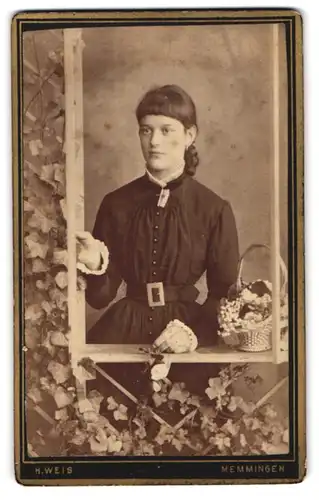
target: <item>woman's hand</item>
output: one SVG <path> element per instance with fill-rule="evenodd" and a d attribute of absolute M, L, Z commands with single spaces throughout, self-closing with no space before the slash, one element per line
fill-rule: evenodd
<path fill-rule="evenodd" d="M 86 231 L 76 233 L 77 243 L 77 261 L 85 266 L 90 270 L 94 271 L 98 270 L 101 266 L 102 262 L 101 249 L 100 242 L 93 237 L 92 234 Z"/>

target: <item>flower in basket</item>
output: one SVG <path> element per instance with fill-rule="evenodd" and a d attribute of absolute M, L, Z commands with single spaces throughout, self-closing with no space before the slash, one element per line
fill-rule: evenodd
<path fill-rule="evenodd" d="M 241 292 L 241 296 L 243 303 L 239 312 L 239 317 L 242 319 L 256 321 L 262 321 L 271 314 L 272 292 L 272 288 L 271 283 L 265 280 L 261 280 L 259 279 L 247 285 Z"/>
<path fill-rule="evenodd" d="M 268 245 L 260 244 L 251 244 L 244 252 L 239 259 L 237 280 L 229 289 L 227 298 L 221 300 L 218 316 L 219 326 L 219 334 L 223 339 L 225 343 L 232 346 L 245 351 L 263 351 L 271 349 L 272 325 L 272 284 L 266 280 L 258 279 L 249 283 L 245 283 L 242 278 L 242 272 L 244 259 L 252 250 L 263 249 L 271 250 Z M 288 337 L 288 312 L 286 286 L 287 284 L 288 272 L 285 263 L 279 254 L 279 260 L 282 282 L 280 292 L 280 327 L 281 341 L 285 330 Z"/>
<path fill-rule="evenodd" d="M 218 319 L 220 328 L 218 333 L 225 343 L 231 346 L 244 350 L 260 351 L 270 349 L 272 321 L 272 284 L 266 280 L 258 279 L 247 284 L 242 283 L 242 286 L 235 296 L 233 288 L 227 299 L 222 299 Z M 281 328 L 287 327 L 288 319 L 288 310 L 286 296 L 281 297 Z"/>
<path fill-rule="evenodd" d="M 266 324 L 271 324 L 272 304 L 272 286 L 269 281 L 259 279 L 247 284 L 242 283 L 241 288 L 236 295 L 232 292 L 227 299 L 222 299 L 218 319 L 220 328 L 218 333 L 222 337 L 226 344 L 236 347 L 241 348 L 243 341 L 243 335 L 249 335 L 249 333 L 257 330 Z M 263 337 L 265 342 L 264 349 L 261 344 L 256 350 L 265 350 L 271 347 Z"/>

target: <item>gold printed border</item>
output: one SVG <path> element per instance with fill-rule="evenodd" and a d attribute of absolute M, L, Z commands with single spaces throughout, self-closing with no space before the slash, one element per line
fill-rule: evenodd
<path fill-rule="evenodd" d="M 304 163 L 303 84 L 303 62 L 302 19 L 299 11 L 287 9 L 234 9 L 204 10 L 160 10 L 104 11 L 22 12 L 15 15 L 12 20 L 11 40 L 12 62 L 12 150 L 13 185 L 14 302 L 14 359 L 15 363 L 14 392 L 15 413 L 14 418 L 15 440 L 15 461 L 16 477 L 19 482 L 26 485 L 62 485 L 153 484 L 227 484 L 290 483 L 299 482 L 304 478 L 306 467 L 306 457 L 305 372 L 305 312 L 304 295 L 305 291 L 304 276 Z M 134 25 L 142 23 L 161 24 L 171 21 L 181 25 L 194 22 L 198 24 L 220 23 L 233 24 L 240 22 L 251 23 L 262 22 L 269 23 L 282 22 L 289 23 L 291 60 L 295 59 L 295 65 L 291 64 L 291 71 L 295 70 L 295 74 L 291 74 L 291 85 L 296 84 L 291 93 L 292 108 L 295 112 L 295 129 L 293 119 L 290 131 L 292 142 L 292 160 L 294 148 L 296 148 L 296 186 L 292 178 L 293 211 L 292 220 L 296 217 L 297 225 L 295 237 L 295 248 L 289 250 L 297 264 L 296 288 L 293 294 L 293 303 L 297 305 L 298 324 L 293 324 L 294 350 L 298 352 L 298 364 L 294 356 L 290 376 L 297 387 L 299 405 L 295 408 L 295 397 L 293 397 L 293 415 L 298 414 L 298 429 L 294 429 L 294 434 L 298 433 L 298 450 L 294 449 L 294 458 L 299 458 L 299 477 L 295 479 L 204 479 L 124 479 L 115 480 L 101 479 L 21 479 L 20 464 L 24 460 L 21 451 L 25 446 L 20 440 L 20 425 L 24 415 L 24 396 L 20 388 L 20 377 L 24 375 L 24 369 L 20 357 L 20 326 L 23 304 L 19 291 L 23 278 L 22 274 L 23 264 L 20 260 L 20 226 L 22 218 L 19 208 L 23 193 L 19 189 L 20 170 L 22 166 L 19 162 L 19 141 L 22 136 L 22 113 L 19 117 L 19 101 L 22 102 L 22 25 L 57 23 L 69 23 L 73 21 L 89 23 L 118 24 L 125 23 Z M 263 463 L 284 463 L 292 460 L 277 460 L 265 457 Z M 95 463 L 91 460 L 77 460 L 64 462 L 60 459 L 58 463 Z M 39 465 L 50 462 L 48 461 L 27 461 Z M 225 460 L 225 464 L 237 462 L 236 460 Z M 295 30 L 294 44 L 292 24 Z M 166 460 L 171 463 L 181 460 Z M 145 462 L 145 460 L 134 460 L 134 462 Z M 247 457 L 247 462 L 254 462 Z"/>

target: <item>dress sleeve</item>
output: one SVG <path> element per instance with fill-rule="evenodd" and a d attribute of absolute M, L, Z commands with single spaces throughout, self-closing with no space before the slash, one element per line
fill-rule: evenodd
<path fill-rule="evenodd" d="M 210 332 L 208 342 L 211 344 L 217 341 L 217 332 L 218 326 L 217 319 L 217 315 L 220 299 L 226 296 L 229 288 L 236 280 L 239 255 L 237 227 L 232 209 L 229 203 L 225 201 L 217 220 L 211 230 L 209 238 L 207 260 L 207 279 L 208 295 L 206 300 L 202 306 L 202 313 L 203 330 L 207 331 L 207 326 L 210 325 Z"/>
<path fill-rule="evenodd" d="M 108 306 L 111 301 L 115 298 L 118 289 L 121 283 L 122 279 L 112 256 L 112 241 L 111 237 L 112 233 L 112 216 L 106 205 L 105 200 L 104 200 L 101 205 L 98 212 L 92 234 L 94 238 L 104 243 L 109 251 L 109 262 L 106 271 L 102 274 L 89 274 L 87 277 L 86 300 L 90 306 L 96 309 L 100 309 Z"/>
<path fill-rule="evenodd" d="M 219 216 L 216 224 L 212 230 L 209 241 L 207 261 L 207 282 L 209 294 L 219 300 L 227 295 L 229 287 L 236 281 L 239 256 L 238 239 L 237 227 L 232 209 L 229 203 L 225 202 Z"/>

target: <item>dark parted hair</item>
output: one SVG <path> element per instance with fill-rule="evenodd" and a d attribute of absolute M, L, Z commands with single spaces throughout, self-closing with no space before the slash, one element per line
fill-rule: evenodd
<path fill-rule="evenodd" d="M 164 115 L 176 119 L 182 123 L 186 130 L 195 125 L 198 130 L 196 111 L 195 105 L 191 97 L 180 87 L 176 85 L 165 85 L 165 86 L 153 88 L 146 93 L 138 104 L 136 111 L 136 116 L 139 124 L 145 115 Z M 193 143 L 185 152 L 184 158 L 185 160 L 185 171 L 189 176 L 194 176 L 199 162 L 198 154 L 195 146 Z"/>

